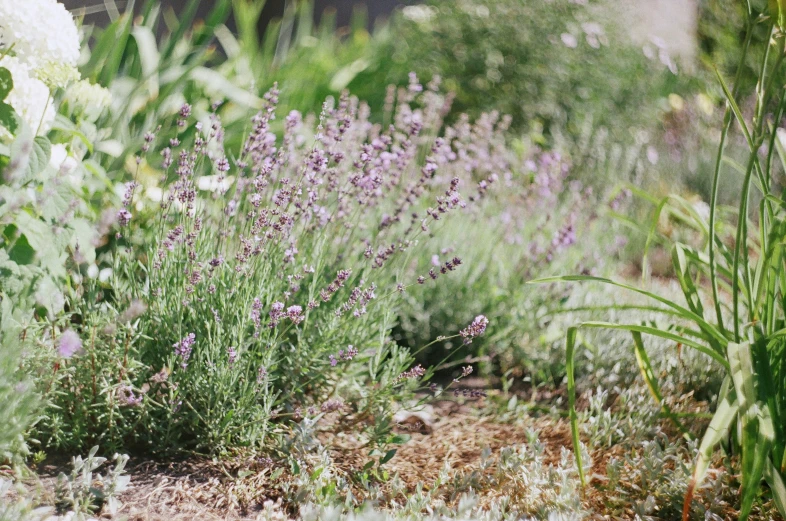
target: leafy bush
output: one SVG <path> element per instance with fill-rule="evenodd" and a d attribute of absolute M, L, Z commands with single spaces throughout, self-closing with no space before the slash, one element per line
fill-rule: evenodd
<path fill-rule="evenodd" d="M 618 141 L 627 140 L 631 129 L 650 126 L 659 109 L 658 101 L 673 89 L 677 79 L 659 63 L 653 63 L 621 36 L 610 15 L 612 7 L 601 2 L 582 3 L 563 0 L 552 2 L 524 2 L 513 0 L 486 2 L 433 0 L 420 5 L 407 6 L 393 18 L 389 37 L 380 42 L 368 67 L 349 86 L 354 90 L 363 84 L 400 82 L 411 69 L 420 75 L 440 75 L 449 91 L 456 92 L 455 113 L 477 114 L 492 109 L 511 115 L 516 128 L 542 133 L 548 138 L 553 131 L 578 135 L 582 120 L 592 116 L 595 125 L 607 128 Z M 648 77 L 652 81 L 642 82 L 641 77 Z"/>
<path fill-rule="evenodd" d="M 408 292 L 396 331 L 405 344 L 412 347 L 424 344 L 441 332 L 470 321 L 479 311 L 490 318 L 487 334 L 469 344 L 449 341 L 436 343 L 419 354 L 420 360 L 430 365 L 448 357 L 449 364 L 456 365 L 466 358 L 481 362 L 491 373 L 502 374 L 510 370 L 518 377 L 526 376 L 538 381 L 559 385 L 564 375 L 564 360 L 555 356 L 551 344 L 561 337 L 549 323 L 556 321 L 570 295 L 570 289 L 556 285 L 536 291 L 525 285 L 526 281 L 536 277 L 576 269 L 589 272 L 606 271 L 615 252 L 623 246 L 622 235 L 615 236 L 607 226 L 615 223 L 598 211 L 599 197 L 572 177 L 569 161 L 556 153 L 534 149 L 513 162 L 511 171 L 499 181 L 501 188 L 490 193 L 481 206 L 446 225 L 431 251 L 432 263 L 436 266 L 471 243 L 472 247 L 463 258 L 465 268 L 435 288 L 421 288 Z M 627 199 L 624 193 L 618 193 L 612 202 L 615 208 Z M 606 260 L 596 253 L 603 249 L 611 254 Z"/>
<path fill-rule="evenodd" d="M 36 429 L 46 446 L 72 449 L 90 443 L 131 446 L 150 451 L 193 448 L 218 452 L 237 445 L 261 446 L 276 422 L 337 411 L 352 415 L 376 444 L 390 441 L 391 397 L 405 390 L 425 372 L 388 335 L 396 319 L 395 295 L 411 286 L 451 275 L 462 263 L 459 257 L 443 262 L 443 275 L 422 264 L 422 278 L 406 276 L 442 223 L 492 188 L 498 168 L 506 168 L 503 133 L 507 125 L 491 116 L 459 129 L 441 127 L 446 102 L 434 83 L 424 89 L 413 76 L 409 87 L 399 90 L 392 127 L 385 129 L 368 121 L 368 108 L 347 95 L 326 104 L 319 122 L 305 121 L 294 111 L 287 116 L 281 142 L 269 129 L 275 114 L 277 91 L 267 93 L 265 109 L 253 118 L 247 140 L 236 153 L 224 147 L 224 132 L 219 115 L 191 124 L 191 107 L 185 104 L 171 127 L 180 137 L 162 142 L 151 132 L 138 158 L 139 174 L 128 184 L 114 224 L 115 249 L 111 254 L 112 275 L 103 280 L 90 277 L 83 263 L 73 275 L 67 323 L 61 319 L 55 341 L 71 346 L 57 354 L 45 345 L 27 363 L 33 373 L 55 370 L 55 375 L 43 390 L 50 405 Z M 463 150 L 469 136 L 484 136 Z M 467 338 L 483 332 L 478 327 L 462 334 Z"/>

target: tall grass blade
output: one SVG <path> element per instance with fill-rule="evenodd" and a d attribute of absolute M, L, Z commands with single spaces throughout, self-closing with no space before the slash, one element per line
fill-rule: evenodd
<path fill-rule="evenodd" d="M 663 412 L 683 434 L 689 440 L 692 436 L 685 426 L 679 420 L 665 401 L 661 392 L 657 378 L 652 368 L 651 363 L 644 346 L 641 334 L 640 332 L 634 331 L 632 335 L 634 342 L 634 350 L 638 365 L 642 375 L 653 397 Z"/>
<path fill-rule="evenodd" d="M 573 446 L 580 480 L 582 487 L 586 486 L 586 479 L 584 471 L 579 433 L 578 417 L 576 409 L 575 363 L 575 347 L 576 343 L 577 327 L 571 327 L 567 329 L 566 344 L 566 362 L 567 386 L 569 405 L 569 413 Z"/>
<path fill-rule="evenodd" d="M 720 403 L 701 441 L 692 477 L 687 490 L 684 502 L 682 520 L 689 521 L 690 517 L 690 507 L 695 491 L 704 479 L 715 448 L 726 436 L 739 411 L 739 406 L 729 393 Z"/>

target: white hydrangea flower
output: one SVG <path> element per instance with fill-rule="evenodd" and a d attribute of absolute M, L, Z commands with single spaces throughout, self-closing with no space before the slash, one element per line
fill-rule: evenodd
<path fill-rule="evenodd" d="M 4 67 L 11 72 L 13 83 L 13 88 L 4 101 L 11 105 L 24 122 L 34 131 L 38 130 L 38 134 L 44 134 L 50 129 L 55 117 L 55 111 L 49 89 L 42 81 L 31 76 L 29 68 L 16 57 L 7 56 L 0 61 L 0 67 Z M 8 136 L 7 132 L 3 129 L 4 136 Z"/>
<path fill-rule="evenodd" d="M 80 40 L 77 28 L 72 16 L 63 5 L 54 0 L 0 0 L 0 48 L 7 49 L 12 45 L 15 55 L 34 69 L 40 69 L 54 64 L 75 67 L 80 54 Z"/>
<path fill-rule="evenodd" d="M 81 80 L 70 85 L 65 94 L 65 100 L 68 104 L 71 111 L 76 114 L 80 114 L 90 121 L 97 119 L 105 109 L 111 105 L 112 99 L 110 91 L 100 85 L 92 84 L 87 80 Z"/>

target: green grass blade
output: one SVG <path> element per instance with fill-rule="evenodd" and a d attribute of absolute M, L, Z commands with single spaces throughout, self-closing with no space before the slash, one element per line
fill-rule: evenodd
<path fill-rule="evenodd" d="M 633 331 L 632 335 L 634 342 L 634 348 L 635 354 L 640 371 L 653 397 L 658 404 L 662 411 L 687 438 L 693 438 L 690 433 L 674 414 L 666 403 L 661 392 L 659 384 L 651 365 L 650 360 L 646 352 L 640 332 Z"/>
<path fill-rule="evenodd" d="M 579 476 L 582 487 L 586 486 L 586 480 L 582 458 L 578 421 L 578 417 L 576 409 L 575 363 L 575 351 L 577 327 L 571 327 L 567 329 L 566 344 L 566 363 L 567 385 L 571 431 L 574 450 Z"/>
<path fill-rule="evenodd" d="M 687 320 L 691 320 L 711 334 L 711 338 L 707 341 L 712 343 L 719 355 L 722 351 L 721 347 L 727 343 L 727 339 L 721 334 L 717 327 L 709 323 L 702 317 L 690 310 L 675 303 L 670 300 L 648 291 L 637 288 L 633 286 L 605 278 L 585 275 L 567 275 L 542 278 L 527 282 L 530 284 L 539 284 L 559 282 L 576 282 L 593 281 L 600 282 L 622 288 L 645 296 L 660 302 L 677 311 Z"/>
<path fill-rule="evenodd" d="M 655 327 L 635 324 L 622 324 L 594 321 L 583 322 L 578 326 L 582 327 L 603 329 L 622 330 L 643 333 L 673 341 L 695 349 L 705 354 L 720 363 L 724 368 L 728 369 L 728 363 L 724 357 L 713 350 L 702 344 L 682 336 Z"/>
<path fill-rule="evenodd" d="M 192 24 L 198 8 L 200 0 L 190 0 L 181 11 L 176 28 L 169 37 L 167 44 L 162 54 L 163 60 L 168 60 L 172 55 L 178 43 L 184 35 L 186 31 Z"/>
<path fill-rule="evenodd" d="M 683 507 L 682 521 L 690 521 L 690 507 L 695 491 L 705 477 L 715 447 L 724 439 L 740 408 L 736 401 L 731 401 L 731 396 L 727 395 L 720 403 L 701 441 L 692 477 L 687 490 Z"/>
<path fill-rule="evenodd" d="M 704 310 L 700 296 L 691 276 L 689 270 L 688 260 L 685 252 L 680 244 L 675 244 L 672 250 L 672 261 L 681 289 L 690 309 L 698 315 L 703 316 Z"/>
<path fill-rule="evenodd" d="M 764 477 L 770 488 L 773 497 L 773 501 L 782 517 L 786 518 L 786 485 L 783 477 L 775 467 L 772 462 L 768 458 L 764 470 Z"/>

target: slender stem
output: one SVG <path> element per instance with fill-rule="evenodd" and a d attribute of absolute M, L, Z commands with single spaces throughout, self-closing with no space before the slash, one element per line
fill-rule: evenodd
<path fill-rule="evenodd" d="M 709 264 L 714 306 L 718 325 L 722 333 L 725 333 L 717 280 L 717 265 L 715 255 L 715 244 L 718 239 L 716 235 L 716 213 L 719 183 L 723 154 L 732 119 L 731 105 L 727 103 L 724 119 L 724 123 L 718 148 L 713 178 L 710 206 L 709 227 Z M 750 46 L 752 35 L 752 29 L 749 22 L 746 28 L 746 36 L 742 51 L 732 92 L 735 96 L 738 90 L 746 56 Z"/>

